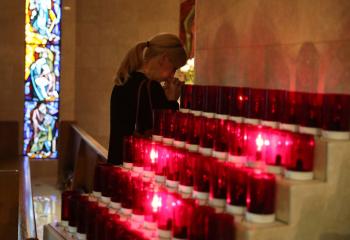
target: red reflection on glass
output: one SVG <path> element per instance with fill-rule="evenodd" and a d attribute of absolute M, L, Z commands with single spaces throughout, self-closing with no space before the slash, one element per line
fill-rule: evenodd
<path fill-rule="evenodd" d="M 228 142 L 229 144 L 228 148 L 229 154 L 229 161 L 236 162 L 245 162 L 245 159 L 247 147 L 247 136 L 245 124 L 236 123 L 232 121 L 228 121 L 228 133 L 230 141 Z"/>
<path fill-rule="evenodd" d="M 161 202 L 158 213 L 158 218 L 157 225 L 158 229 L 165 231 L 170 231 L 172 230 L 173 220 L 173 211 L 177 204 L 177 199 L 174 194 L 168 194 L 163 190 L 159 192 L 160 202 Z"/>
<path fill-rule="evenodd" d="M 304 134 L 293 134 L 294 142 L 292 146 L 291 154 L 291 158 L 287 161 L 287 165 L 286 167 L 288 170 L 302 172 L 312 172 L 313 170 L 314 153 L 315 143 L 314 137 L 312 135 Z"/>
<path fill-rule="evenodd" d="M 186 84 L 182 86 L 181 96 L 180 101 L 180 108 L 183 109 L 191 109 L 192 105 L 192 85 L 191 85 Z"/>
<path fill-rule="evenodd" d="M 187 239 L 188 237 L 188 233 L 191 223 L 192 216 L 194 205 L 195 207 L 194 200 L 190 199 L 181 199 L 179 196 L 176 203 L 176 207 L 174 209 L 173 221 L 172 232 L 173 238 L 178 239 Z"/>
<path fill-rule="evenodd" d="M 157 182 L 163 182 L 165 181 L 166 171 L 167 165 L 170 158 L 170 150 L 167 146 L 157 145 L 156 145 L 158 152 L 158 156 L 156 159 L 155 173 Z"/>
<path fill-rule="evenodd" d="M 247 194 L 246 205 L 247 203 L 247 211 L 251 213 L 258 214 L 273 214 L 275 209 L 275 176 L 271 174 L 261 172 L 260 170 L 251 171 L 248 175 Z"/>
<path fill-rule="evenodd" d="M 331 131 L 350 131 L 350 95 L 332 94 L 328 94 L 324 96 L 323 113 L 324 121 L 322 127 L 323 129 Z"/>
<path fill-rule="evenodd" d="M 198 192 L 209 193 L 210 187 L 209 182 L 210 182 L 211 162 L 215 159 L 211 157 L 206 157 L 199 154 L 195 154 L 198 156 L 193 159 L 195 159 L 194 164 L 194 168 L 196 169 L 194 173 L 194 191 Z"/>
<path fill-rule="evenodd" d="M 221 213 L 219 214 L 214 214 L 209 220 L 208 238 L 206 239 L 211 239 L 230 240 L 235 239 L 235 236 L 234 219 L 232 215 Z"/>
<path fill-rule="evenodd" d="M 195 170 L 194 165 L 195 158 L 199 155 L 198 154 L 187 152 L 186 155 L 186 157 L 181 160 L 180 165 L 180 171 L 179 184 L 183 186 L 193 186 L 193 175 Z"/>
<path fill-rule="evenodd" d="M 224 207 L 226 202 L 227 188 L 225 165 L 217 160 L 218 159 L 212 159 L 211 165 L 210 180 L 210 204 L 215 207 Z"/>
<path fill-rule="evenodd" d="M 248 171 L 241 165 L 231 164 L 233 163 L 228 163 L 226 164 L 227 170 L 227 204 L 234 206 L 238 206 L 243 207 L 246 205 L 246 201 L 247 181 L 247 175 Z"/>
<path fill-rule="evenodd" d="M 300 116 L 300 120 L 298 116 L 299 124 L 299 125 L 307 127 L 317 128 L 321 128 L 322 124 L 322 114 L 323 96 L 322 94 L 312 93 L 301 93 L 302 102 L 300 106 L 299 105 L 300 113 L 299 111 Z"/>
<path fill-rule="evenodd" d="M 215 119 L 214 121 L 216 126 L 215 127 L 215 134 L 213 143 L 213 147 L 214 153 L 213 151 L 213 156 L 226 161 L 228 149 L 228 143 L 229 143 L 231 139 L 229 137 L 229 125 L 231 121 L 219 119 Z"/>
<path fill-rule="evenodd" d="M 229 107 L 230 111 L 229 112 L 231 116 L 238 116 L 245 117 L 248 111 L 248 98 L 249 100 L 248 93 L 249 89 L 248 88 L 240 87 L 233 87 L 231 88 L 232 94 L 231 92 L 232 99 L 233 100 L 229 102 Z"/>
<path fill-rule="evenodd" d="M 248 92 L 249 93 L 248 106 L 248 111 L 246 117 L 245 115 L 246 118 L 257 119 L 262 119 L 262 118 L 264 114 L 264 110 L 266 106 L 266 91 L 268 90 L 262 89 L 256 89 L 250 88 Z"/>
<path fill-rule="evenodd" d="M 188 114 L 180 112 L 176 112 L 176 122 L 174 135 L 174 139 L 175 141 L 179 141 L 184 143 L 186 141 L 188 128 L 189 128 L 188 121 L 189 123 L 188 119 L 190 114 Z M 182 147 L 184 147 L 183 145 Z"/>
<path fill-rule="evenodd" d="M 193 115 L 190 115 L 188 118 L 188 127 L 187 132 L 188 130 L 186 143 L 190 145 L 199 145 L 200 138 L 201 122 L 203 117 L 197 117 Z"/>
<path fill-rule="evenodd" d="M 215 119 L 211 118 L 202 117 L 198 117 L 201 119 L 200 122 L 201 126 L 200 137 L 200 147 L 204 148 L 208 148 L 212 149 L 213 147 L 214 137 L 216 132 L 216 128 Z"/>
<path fill-rule="evenodd" d="M 144 203 L 146 199 L 147 189 L 150 183 L 142 181 L 142 179 L 137 176 L 134 177 L 132 177 L 132 194 L 133 200 L 132 213 L 136 215 L 144 215 Z"/>
<path fill-rule="evenodd" d="M 167 187 L 173 188 L 177 188 L 178 186 L 180 170 L 181 166 L 181 162 L 184 161 L 185 155 L 185 151 L 184 151 L 180 149 L 170 148 L 169 146 L 170 154 L 170 159 L 171 159 L 167 164 L 166 179 L 166 183 Z"/>
<path fill-rule="evenodd" d="M 210 207 L 206 206 L 196 206 L 193 211 L 192 224 L 190 225 L 189 234 L 189 239 L 191 240 L 210 239 L 208 238 L 209 224 L 209 219 L 212 219 L 215 213 L 214 209 Z"/>
<path fill-rule="evenodd" d="M 279 118 L 281 114 L 282 109 L 281 108 L 283 105 L 283 101 L 285 93 L 285 91 L 279 90 L 272 90 L 270 89 L 265 91 L 266 97 L 266 103 L 264 106 L 264 112 L 263 119 L 267 121 L 271 121 L 275 122 L 279 121 Z"/>

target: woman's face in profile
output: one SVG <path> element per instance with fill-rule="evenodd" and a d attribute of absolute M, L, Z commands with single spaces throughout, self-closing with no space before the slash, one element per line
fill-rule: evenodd
<path fill-rule="evenodd" d="M 176 71 L 177 70 L 171 62 L 167 56 L 163 56 L 160 60 L 159 67 L 159 77 L 158 81 L 163 82 L 173 78 Z"/>

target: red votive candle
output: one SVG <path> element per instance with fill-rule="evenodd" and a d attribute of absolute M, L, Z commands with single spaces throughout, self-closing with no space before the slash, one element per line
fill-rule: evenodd
<path fill-rule="evenodd" d="M 228 137 L 230 140 L 228 143 L 228 160 L 229 162 L 240 163 L 246 163 L 247 137 L 246 128 L 246 124 L 236 123 L 233 121 L 229 121 L 228 124 Z"/>
<path fill-rule="evenodd" d="M 216 209 L 217 212 L 223 212 L 224 209 L 226 204 L 227 187 L 226 176 L 225 165 L 214 158 L 211 163 L 210 182 L 210 197 L 209 204 Z"/>
<path fill-rule="evenodd" d="M 173 222 L 174 207 L 176 209 L 177 201 L 176 195 L 167 193 L 163 190 L 158 193 L 160 198 L 158 206 L 160 206 L 158 209 L 157 230 L 158 236 L 161 238 L 169 238 L 171 237 L 171 233 Z"/>
<path fill-rule="evenodd" d="M 138 137 L 134 137 L 133 148 L 133 156 L 134 154 L 132 170 L 137 174 L 142 174 L 143 172 L 143 168 L 145 152 L 145 139 Z"/>
<path fill-rule="evenodd" d="M 216 96 L 217 94 L 216 111 L 215 118 L 222 119 L 227 119 L 229 115 L 229 110 L 230 104 L 232 101 L 232 91 L 230 87 L 220 86 L 222 87 L 216 87 L 216 92 L 217 90 Z"/>
<path fill-rule="evenodd" d="M 193 197 L 196 199 L 200 200 L 199 204 L 205 204 L 209 198 L 210 182 L 211 162 L 213 162 L 214 161 L 212 157 L 208 157 L 202 156 L 198 153 L 196 159 L 195 157 L 194 166 L 194 180 Z"/>
<path fill-rule="evenodd" d="M 114 213 L 120 209 L 121 205 L 121 201 L 123 193 L 121 190 L 121 183 L 120 179 L 122 170 L 120 167 L 113 167 L 109 175 L 108 182 L 108 187 L 110 194 L 111 192 L 111 197 L 110 208 Z"/>
<path fill-rule="evenodd" d="M 77 192 L 75 192 L 68 198 L 69 210 L 68 230 L 71 233 L 76 233 L 77 231 L 78 213 L 77 209 L 79 202 L 80 194 Z"/>
<path fill-rule="evenodd" d="M 96 218 L 98 207 L 99 209 L 97 201 L 89 201 L 87 209 L 87 219 L 86 217 L 88 229 L 87 230 L 87 240 L 95 240 L 96 236 L 95 225 L 96 227 Z"/>
<path fill-rule="evenodd" d="M 132 215 L 131 214 L 132 209 L 134 198 L 133 200 L 132 181 L 132 177 L 130 173 L 124 170 L 121 173 L 120 177 L 120 181 L 121 185 L 120 186 L 123 194 L 121 200 L 121 213 L 126 216 Z"/>
<path fill-rule="evenodd" d="M 194 153 L 190 152 L 186 152 L 186 157 L 181 160 L 180 165 L 179 187 L 179 191 L 182 195 L 183 198 L 187 198 L 192 194 L 193 188 L 193 177 L 195 169 L 194 167 L 194 163 L 195 159 L 198 155 Z"/>
<path fill-rule="evenodd" d="M 217 213 L 212 216 L 209 220 L 208 238 L 205 239 L 230 240 L 235 239 L 235 232 L 234 217 L 231 215 L 223 213 Z"/>
<path fill-rule="evenodd" d="M 153 117 L 154 121 L 153 126 L 153 130 L 152 139 L 155 141 L 162 141 L 162 138 L 164 134 L 165 124 L 165 111 L 163 110 L 153 110 Z"/>
<path fill-rule="evenodd" d="M 298 116 L 299 124 L 299 132 L 308 134 L 317 135 L 319 134 L 319 131 L 322 126 L 322 114 L 323 96 L 322 94 L 312 93 L 302 93 L 302 103 L 299 107 L 300 113 L 299 111 L 300 117 L 300 119 Z"/>
<path fill-rule="evenodd" d="M 176 203 L 176 207 L 174 209 L 173 223 L 172 230 L 172 234 L 173 238 L 178 239 L 188 239 L 188 236 L 189 228 L 192 222 L 191 222 L 194 206 L 195 208 L 195 203 L 193 199 L 181 199 L 179 196 Z"/>
<path fill-rule="evenodd" d="M 70 200 L 74 195 L 78 195 L 80 194 L 76 191 L 63 191 L 61 197 L 61 218 L 61 222 L 63 226 L 64 227 L 68 227 L 68 223 L 71 213 L 72 215 L 70 208 Z"/>
<path fill-rule="evenodd" d="M 224 161 L 227 159 L 228 153 L 228 145 L 231 140 L 229 137 L 230 137 L 229 132 L 229 125 L 231 121 L 227 120 L 217 119 L 215 119 L 215 133 L 213 143 L 213 147 L 212 156 L 221 160 Z"/>
<path fill-rule="evenodd" d="M 281 113 L 279 117 L 280 124 L 279 127 L 280 129 L 295 132 L 297 131 L 297 125 L 299 122 L 300 114 L 300 110 L 301 106 L 303 103 L 302 94 L 299 92 L 289 91 L 285 91 L 284 95 L 282 103 L 284 103 L 279 107 L 281 108 L 279 112 Z"/>
<path fill-rule="evenodd" d="M 143 179 L 146 181 L 153 179 L 155 171 L 157 159 L 158 157 L 158 146 L 157 148 L 158 143 L 147 139 L 145 139 L 144 142 L 144 148 L 143 153 L 144 151 L 143 162 Z"/>
<path fill-rule="evenodd" d="M 200 140 L 198 152 L 205 156 L 211 156 L 212 154 L 212 150 L 214 141 L 214 137 L 216 132 L 216 128 L 215 119 L 211 118 L 201 117 L 201 123 Z"/>
<path fill-rule="evenodd" d="M 227 172 L 226 176 L 227 180 L 227 196 L 226 211 L 231 214 L 235 214 L 240 215 L 244 214 L 246 203 L 247 180 L 247 174 L 248 172 L 243 165 L 228 163 L 226 163 L 226 168 Z"/>
<path fill-rule="evenodd" d="M 88 227 L 87 223 L 88 211 L 89 203 L 89 199 L 88 195 L 80 195 L 78 200 L 77 209 L 77 214 L 78 218 L 77 225 L 77 235 L 78 239 L 86 239 L 86 235 Z"/>
<path fill-rule="evenodd" d="M 186 84 L 182 86 L 181 96 L 180 101 L 180 111 L 185 112 L 187 113 L 192 107 L 192 87 L 193 85 Z"/>
<path fill-rule="evenodd" d="M 315 143 L 314 136 L 306 134 L 294 134 L 293 137 L 294 139 L 291 151 L 291 157 L 287 160 L 286 167 L 285 176 L 290 179 L 301 180 L 309 180 L 313 179 L 313 169 L 314 153 Z"/>
<path fill-rule="evenodd" d="M 110 203 L 111 199 L 111 195 L 110 188 L 108 188 L 108 181 L 109 175 L 110 175 L 113 168 L 113 165 L 101 165 L 100 173 L 101 181 L 101 193 L 102 195 L 100 199 L 101 204 L 103 204 L 107 206 Z"/>
<path fill-rule="evenodd" d="M 264 106 L 263 122 L 262 120 L 261 123 L 262 125 L 274 128 L 276 128 L 278 123 L 281 109 L 281 106 L 283 106 L 283 100 L 285 92 L 286 91 L 278 90 L 272 90 L 270 89 L 265 91 L 266 97 L 265 96 L 266 102 Z"/>
<path fill-rule="evenodd" d="M 259 124 L 260 119 L 262 119 L 264 114 L 264 110 L 266 106 L 266 91 L 268 90 L 262 89 L 258 89 L 250 88 L 248 92 L 248 104 L 247 113 L 245 116 L 244 122 L 250 124 L 256 125 Z"/>
<path fill-rule="evenodd" d="M 170 152 L 170 162 L 169 160 L 167 164 L 166 179 L 166 186 L 169 191 L 176 191 L 178 187 L 179 182 L 179 178 L 181 163 L 184 160 L 185 156 L 185 151 L 184 151 L 180 149 L 173 148 L 169 148 Z"/>
<path fill-rule="evenodd" d="M 276 188 L 275 177 L 273 174 L 265 173 L 259 170 L 254 170 L 256 171 L 252 171 L 248 174 L 247 195 L 246 202 L 247 206 L 246 219 L 251 222 L 260 223 L 264 223 L 273 222 L 275 218 L 275 213 L 274 215 L 275 207 L 275 194 Z"/>
<path fill-rule="evenodd" d="M 132 192 L 133 190 L 133 203 L 131 220 L 131 224 L 132 228 L 136 229 L 143 225 L 145 209 L 144 208 L 144 203 L 146 200 L 147 188 L 149 184 L 149 182 L 143 182 L 141 178 L 137 177 L 133 177 L 132 181 L 133 183 L 132 188 L 133 186 Z"/>
<path fill-rule="evenodd" d="M 127 169 L 132 169 L 134 156 L 133 152 L 134 138 L 133 136 L 125 136 L 123 140 L 123 166 Z"/>
<path fill-rule="evenodd" d="M 349 132 L 350 130 L 350 95 L 334 94 L 324 94 L 323 115 L 322 136 L 329 139 L 346 140 L 350 138 Z"/>
<path fill-rule="evenodd" d="M 105 186 L 105 177 L 104 172 L 106 167 L 110 167 L 114 165 L 107 163 L 97 163 L 97 164 L 95 167 L 94 176 L 93 191 L 93 195 L 98 198 L 102 196 L 101 192 Z"/>
<path fill-rule="evenodd" d="M 193 211 L 192 220 L 192 224 L 190 225 L 189 234 L 189 240 L 196 240 L 209 239 L 208 237 L 209 223 L 209 219 L 213 218 L 215 212 L 213 208 L 206 206 L 196 206 Z"/>
<path fill-rule="evenodd" d="M 109 214 L 107 217 L 105 228 L 105 239 L 103 240 L 112 240 L 116 239 L 115 236 L 118 228 L 119 220 L 120 219 L 119 215 L 115 214 Z"/>
<path fill-rule="evenodd" d="M 267 171 L 271 173 L 277 174 L 281 174 L 283 169 L 283 166 L 285 166 L 287 157 L 286 144 L 286 136 L 288 133 L 284 131 L 280 130 L 270 129 L 267 133 L 267 139 L 269 143 L 265 150 L 265 162 L 267 165 Z"/>
<path fill-rule="evenodd" d="M 175 132 L 176 122 L 176 118 L 175 111 L 171 110 L 164 110 L 165 118 L 164 134 L 163 135 L 162 142 L 167 145 L 172 145 L 173 143 Z"/>
<path fill-rule="evenodd" d="M 145 197 L 144 206 L 144 227 L 145 231 L 149 231 L 147 232 L 152 235 L 152 231 L 156 231 L 156 224 L 157 222 L 159 209 L 162 205 L 161 199 L 161 195 L 158 192 L 158 190 L 154 189 L 154 186 L 150 185 L 147 189 Z"/>
<path fill-rule="evenodd" d="M 229 107 L 230 111 L 230 119 L 236 122 L 240 123 L 243 121 L 243 117 L 245 117 L 248 111 L 248 98 L 249 100 L 248 94 L 249 88 L 237 87 L 232 87 L 232 95 L 233 97 Z"/>
<path fill-rule="evenodd" d="M 108 208 L 103 206 L 99 206 L 97 209 L 96 222 L 95 231 L 97 238 L 95 239 L 105 239 L 105 225 L 108 219 L 109 214 L 108 209 Z"/>
<path fill-rule="evenodd" d="M 197 152 L 198 150 L 200 140 L 200 136 L 201 126 L 202 117 L 195 117 L 194 115 L 190 115 L 189 117 L 188 115 L 188 124 L 186 144 L 186 149 L 192 152 Z"/>
<path fill-rule="evenodd" d="M 213 118 L 215 113 L 217 112 L 216 105 L 217 107 L 217 97 L 218 99 L 217 91 L 218 87 L 216 86 L 203 86 L 204 94 L 203 110 L 202 115 L 209 118 Z"/>
<path fill-rule="evenodd" d="M 195 116 L 197 116 L 201 115 L 202 109 L 203 111 L 204 99 L 204 86 L 196 85 L 192 85 L 192 101 L 193 107 L 191 111 Z"/>
<path fill-rule="evenodd" d="M 188 122 L 189 122 L 188 119 L 190 114 L 188 113 L 176 112 L 176 123 L 175 127 L 174 140 L 173 145 L 176 147 L 180 148 L 184 148 L 185 146 L 187 135 L 188 127 L 189 129 Z"/>
<path fill-rule="evenodd" d="M 170 151 L 169 147 L 160 145 L 156 145 L 157 153 L 157 155 L 155 167 L 155 181 L 158 183 L 165 183 L 166 177 L 166 171 L 168 162 L 170 158 Z"/>
<path fill-rule="evenodd" d="M 248 166 L 255 168 L 262 168 L 265 163 L 266 150 L 270 145 L 267 132 L 271 130 L 270 128 L 264 127 L 260 125 L 258 126 L 250 125 L 246 125 L 247 135 L 247 148 Z"/>

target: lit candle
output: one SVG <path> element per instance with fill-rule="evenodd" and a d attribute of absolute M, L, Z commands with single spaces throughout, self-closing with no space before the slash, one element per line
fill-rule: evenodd
<path fill-rule="evenodd" d="M 230 117 L 229 119 L 234 121 L 240 123 L 243 121 L 243 117 L 245 117 L 248 111 L 248 93 L 249 89 L 248 88 L 238 87 L 234 87 L 233 86 L 231 95 L 232 97 L 231 101 L 229 103 L 229 109 Z"/>
<path fill-rule="evenodd" d="M 236 123 L 233 121 L 229 121 L 228 126 L 228 136 L 230 140 L 228 143 L 228 160 L 229 162 L 246 164 L 247 159 L 246 155 L 247 145 L 247 140 L 248 140 L 247 136 L 246 125 L 244 124 Z"/>

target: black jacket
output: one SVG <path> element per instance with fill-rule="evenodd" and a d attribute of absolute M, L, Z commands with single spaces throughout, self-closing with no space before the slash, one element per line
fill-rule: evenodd
<path fill-rule="evenodd" d="M 123 137 L 133 134 L 135 126 L 136 113 L 137 97 L 138 89 L 141 82 L 147 78 L 143 73 L 137 72 L 132 72 L 127 82 L 123 85 L 119 86 L 115 85 L 112 91 L 110 109 L 110 135 L 108 157 L 108 162 L 117 165 L 122 164 Z M 148 97 L 147 84 L 143 84 L 141 90 L 139 105 L 138 127 L 141 132 L 147 130 L 152 129 L 153 124 L 152 119 L 152 113 Z M 151 95 L 152 109 L 170 109 L 177 110 L 179 107 L 177 101 L 168 101 L 166 97 L 163 89 L 159 82 L 155 81 L 149 81 L 149 87 Z"/>

